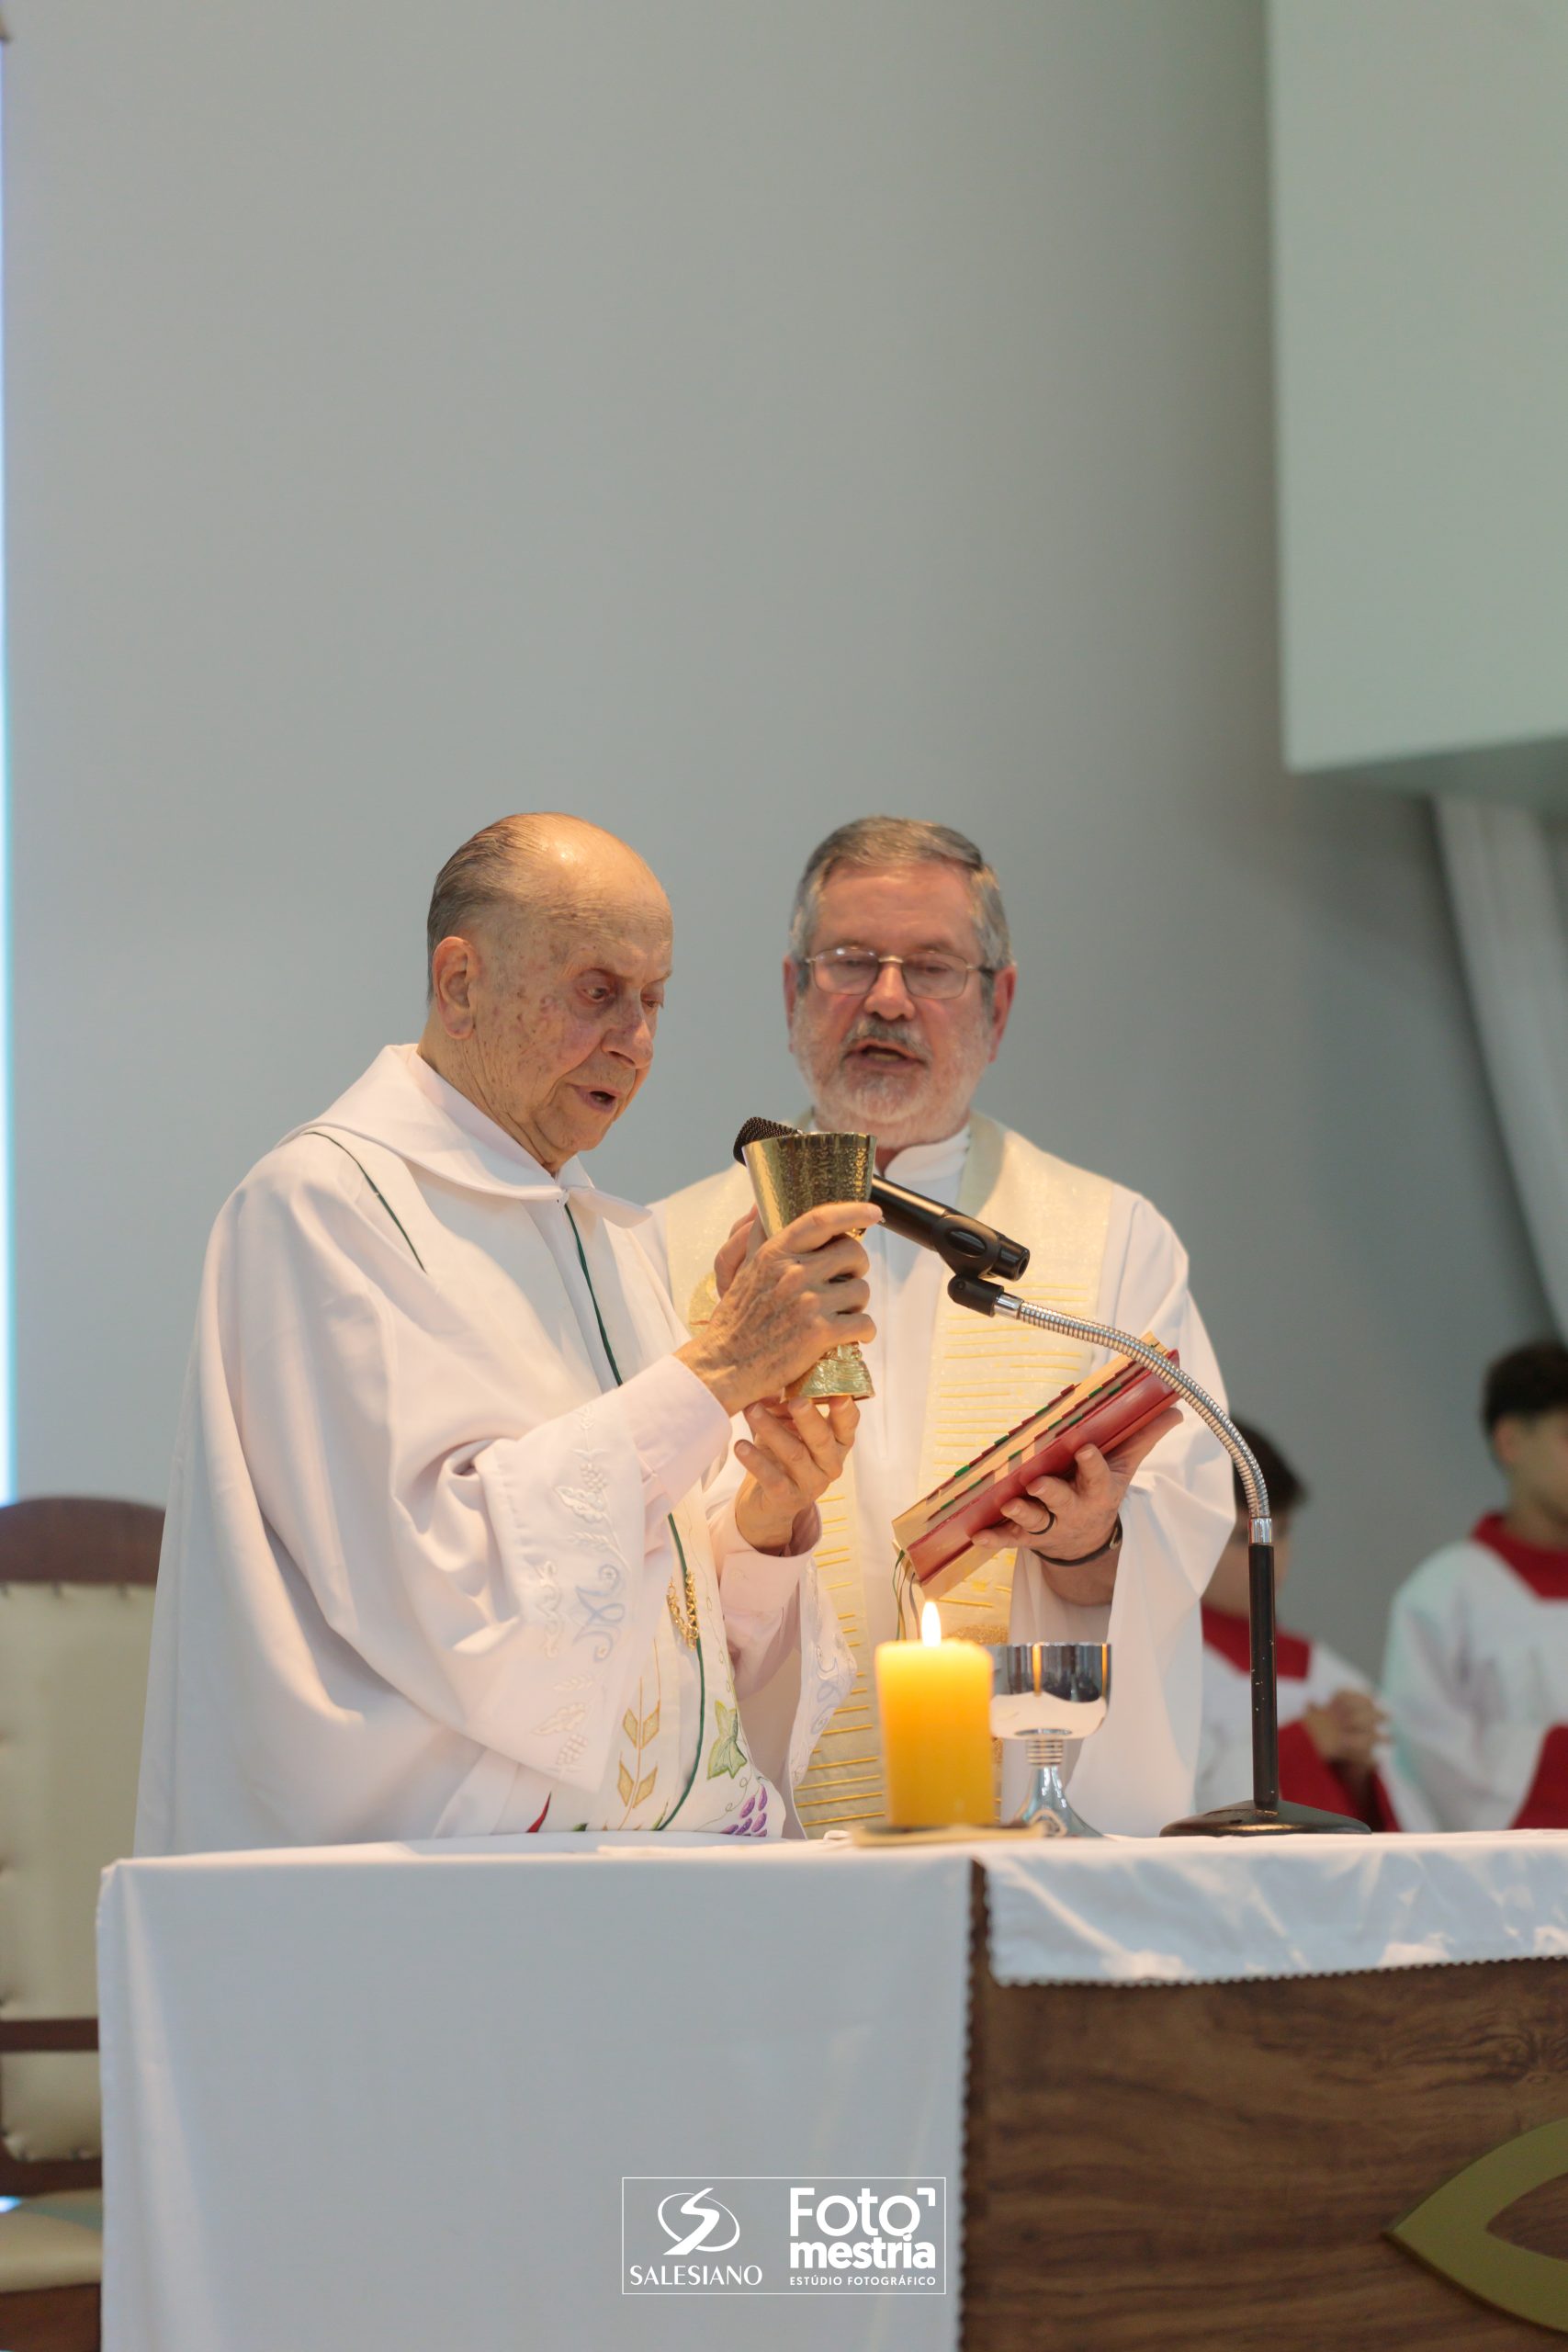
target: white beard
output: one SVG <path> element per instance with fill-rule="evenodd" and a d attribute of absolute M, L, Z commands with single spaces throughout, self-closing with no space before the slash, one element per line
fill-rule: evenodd
<path fill-rule="evenodd" d="M 880 1143 L 897 1148 L 917 1142 L 937 1141 L 957 1131 L 965 1121 L 980 1069 L 958 1071 L 943 1085 L 927 1067 L 915 1082 L 907 1064 L 886 1071 L 858 1061 L 838 1069 L 818 1084 L 803 1064 L 803 1074 L 810 1084 L 818 1124 L 829 1131 L 872 1133 Z"/>

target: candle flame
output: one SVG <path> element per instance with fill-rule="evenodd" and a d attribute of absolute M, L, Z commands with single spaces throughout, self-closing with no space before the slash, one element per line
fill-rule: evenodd
<path fill-rule="evenodd" d="M 939 1611 L 935 1604 L 928 1601 L 923 1605 L 921 1616 L 921 1639 L 924 1644 L 933 1645 L 940 1645 L 942 1639 L 942 1633 Z"/>

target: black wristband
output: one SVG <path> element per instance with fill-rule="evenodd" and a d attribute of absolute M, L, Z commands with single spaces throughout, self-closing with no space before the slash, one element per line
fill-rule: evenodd
<path fill-rule="evenodd" d="M 1066 1567 L 1090 1564 L 1120 1549 L 1124 1535 L 1119 1513 L 1111 1530 L 1104 1543 L 1090 1553 L 1069 1559 L 1063 1559 L 1037 1552 L 1037 1556 L 1046 1565 Z"/>

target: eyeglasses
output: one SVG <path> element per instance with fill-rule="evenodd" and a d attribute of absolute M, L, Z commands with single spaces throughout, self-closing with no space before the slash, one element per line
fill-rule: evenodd
<path fill-rule="evenodd" d="M 863 998 L 873 989 L 884 967 L 892 966 L 899 968 L 906 990 L 914 999 L 950 1001 L 962 995 L 972 973 L 993 976 L 996 967 L 975 965 L 934 953 L 909 958 L 880 955 L 857 947 L 842 947 L 803 959 L 812 971 L 817 987 L 832 995 Z"/>

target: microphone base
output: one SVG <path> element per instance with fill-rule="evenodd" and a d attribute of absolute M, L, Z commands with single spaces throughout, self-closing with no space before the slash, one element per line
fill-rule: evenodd
<path fill-rule="evenodd" d="M 1367 1826 L 1362 1820 L 1282 1801 L 1275 1810 L 1266 1811 L 1249 1800 L 1176 1821 L 1161 1830 L 1161 1837 L 1250 1837 L 1311 1834 L 1369 1834 Z"/>

